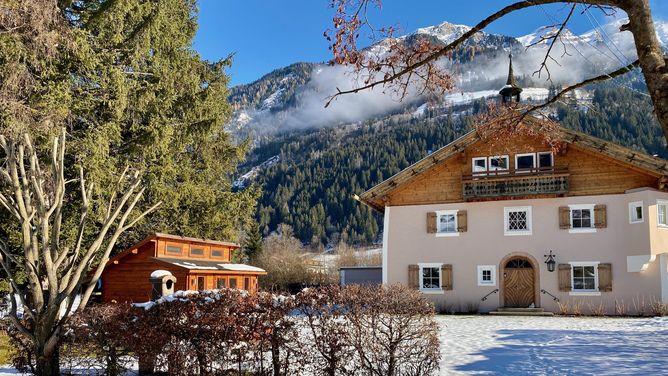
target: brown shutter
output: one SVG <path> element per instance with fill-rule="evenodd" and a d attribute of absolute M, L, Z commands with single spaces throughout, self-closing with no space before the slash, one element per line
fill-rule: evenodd
<path fill-rule="evenodd" d="M 437 232 L 437 228 L 436 224 L 437 220 L 437 217 L 435 212 L 428 212 L 427 215 L 427 233 L 432 234 Z"/>
<path fill-rule="evenodd" d="M 611 263 L 602 263 L 598 265 L 599 291 L 606 292 L 612 291 L 612 280 Z"/>
<path fill-rule="evenodd" d="M 445 264 L 441 266 L 441 286 L 443 290 L 452 290 L 453 288 L 453 280 L 452 265 L 450 264 Z"/>
<path fill-rule="evenodd" d="M 457 231 L 460 232 L 466 232 L 467 230 L 467 211 L 465 210 L 459 210 L 457 213 L 457 226 L 458 224 Z"/>
<path fill-rule="evenodd" d="M 559 228 L 562 229 L 570 229 L 571 225 L 570 220 L 570 208 L 567 206 L 562 206 L 560 207 L 559 208 Z"/>
<path fill-rule="evenodd" d="M 558 281 L 559 291 L 566 292 L 571 291 L 571 264 L 558 264 Z"/>
<path fill-rule="evenodd" d="M 607 210 L 606 205 L 602 204 L 600 205 L 595 205 L 594 210 L 594 227 L 597 228 L 606 228 L 607 226 Z"/>
<path fill-rule="evenodd" d="M 418 290 L 420 285 L 419 282 L 419 266 L 417 265 L 409 265 L 408 270 L 408 278 L 409 288 Z"/>

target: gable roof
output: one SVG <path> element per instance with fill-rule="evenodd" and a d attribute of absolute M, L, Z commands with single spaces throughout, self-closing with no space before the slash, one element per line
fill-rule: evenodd
<path fill-rule="evenodd" d="M 569 145 L 600 155 L 608 157 L 619 163 L 651 176 L 660 177 L 668 175 L 668 161 L 628 148 L 619 145 L 581 132 L 558 126 L 551 133 L 551 137 Z M 388 194 L 400 187 L 412 181 L 417 177 L 430 170 L 444 161 L 462 152 L 471 145 L 483 140 L 478 131 L 472 130 L 464 135 L 380 183 L 358 196 L 353 197 L 359 201 L 382 213 L 384 209 Z M 523 121 L 524 125 L 538 127 L 538 119 L 532 116 L 527 116 Z"/>

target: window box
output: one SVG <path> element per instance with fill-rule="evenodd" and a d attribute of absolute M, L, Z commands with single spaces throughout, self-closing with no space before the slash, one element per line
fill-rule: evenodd
<path fill-rule="evenodd" d="M 532 209 L 529 205 L 525 207 L 504 207 L 504 235 L 508 236 L 525 235 L 532 235 Z"/>
<path fill-rule="evenodd" d="M 496 286 L 496 265 L 477 265 L 477 274 L 478 286 Z"/>

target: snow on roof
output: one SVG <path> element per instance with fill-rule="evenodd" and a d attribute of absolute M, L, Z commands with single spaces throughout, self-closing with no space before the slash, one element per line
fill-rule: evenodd
<path fill-rule="evenodd" d="M 172 273 L 168 271 L 164 270 L 156 270 L 152 272 L 150 276 L 152 278 L 158 278 L 169 275 L 172 275 Z"/>
<path fill-rule="evenodd" d="M 173 265 L 191 270 L 210 270 L 229 271 L 244 272 L 265 273 L 265 270 L 260 268 L 244 264 L 226 263 L 221 263 L 216 261 L 206 260 L 179 259 L 165 258 L 156 258 L 159 260 Z"/>
<path fill-rule="evenodd" d="M 226 270 L 237 271 L 244 271 L 261 272 L 265 272 L 265 270 L 258 267 L 242 264 L 233 264 L 227 263 L 229 264 L 218 264 L 218 265 Z"/>

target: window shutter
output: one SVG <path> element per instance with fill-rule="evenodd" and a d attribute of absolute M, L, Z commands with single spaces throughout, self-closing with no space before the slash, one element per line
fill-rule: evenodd
<path fill-rule="evenodd" d="M 443 290 L 452 290 L 453 288 L 453 280 L 452 265 L 450 264 L 445 264 L 441 266 L 441 286 Z"/>
<path fill-rule="evenodd" d="M 606 292 L 612 291 L 612 280 L 611 263 L 602 263 L 598 265 L 599 291 Z"/>
<path fill-rule="evenodd" d="M 428 212 L 427 215 L 427 233 L 432 234 L 437 232 L 436 221 L 437 223 L 437 217 L 435 212 Z"/>
<path fill-rule="evenodd" d="M 409 265 L 408 268 L 408 276 L 409 288 L 418 290 L 420 286 L 419 281 L 419 266 L 417 265 Z"/>
<path fill-rule="evenodd" d="M 570 208 L 567 206 L 562 206 L 560 207 L 559 208 L 559 225 L 560 229 L 570 229 L 571 225 L 570 220 Z"/>
<path fill-rule="evenodd" d="M 457 231 L 460 232 L 466 232 L 467 230 L 467 211 L 465 210 L 459 210 L 457 213 L 457 226 L 458 224 Z"/>
<path fill-rule="evenodd" d="M 600 205 L 595 205 L 594 210 L 594 227 L 597 228 L 606 228 L 607 226 L 607 210 L 606 205 L 602 204 Z"/>
<path fill-rule="evenodd" d="M 558 264 L 558 281 L 559 291 L 566 292 L 571 291 L 571 264 Z"/>

